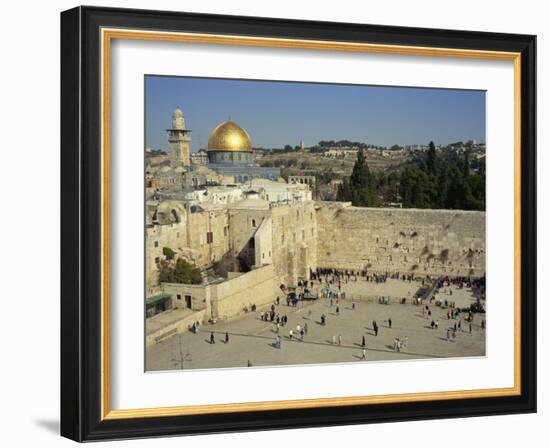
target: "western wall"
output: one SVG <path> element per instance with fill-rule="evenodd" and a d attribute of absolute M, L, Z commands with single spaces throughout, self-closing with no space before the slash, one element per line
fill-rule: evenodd
<path fill-rule="evenodd" d="M 317 266 L 353 270 L 367 269 L 374 272 L 407 273 L 414 273 L 418 275 L 481 276 L 485 274 L 485 212 L 475 211 L 352 207 L 350 203 L 330 202 L 316 202 L 317 240 Z"/>

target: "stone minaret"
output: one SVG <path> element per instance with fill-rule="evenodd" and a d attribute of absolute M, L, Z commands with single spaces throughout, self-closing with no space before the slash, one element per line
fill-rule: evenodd
<path fill-rule="evenodd" d="M 186 129 L 183 112 L 178 106 L 172 114 L 172 128 L 167 129 L 168 135 L 168 140 L 171 150 L 170 149 L 171 163 L 172 167 L 183 166 L 190 166 L 190 142 L 191 144 L 190 130 Z"/>

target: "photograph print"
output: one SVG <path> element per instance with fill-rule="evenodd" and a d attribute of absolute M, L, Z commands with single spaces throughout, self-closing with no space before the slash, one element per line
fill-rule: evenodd
<path fill-rule="evenodd" d="M 145 371 L 270 367 L 288 365 L 413 361 L 423 359 L 482 357 L 486 355 L 486 268 L 485 241 L 486 91 L 469 90 L 162 76 L 145 76 L 145 149 L 144 190 L 145 286 Z"/>

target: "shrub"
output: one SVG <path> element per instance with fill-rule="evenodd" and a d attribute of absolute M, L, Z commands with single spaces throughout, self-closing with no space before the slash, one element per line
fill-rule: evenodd
<path fill-rule="evenodd" d="M 162 262 L 160 267 L 159 278 L 160 282 L 190 284 L 202 284 L 202 278 L 200 269 L 184 260 L 180 258 L 176 261 L 175 267 L 166 262 Z"/>
<path fill-rule="evenodd" d="M 163 247 L 163 254 L 166 258 L 168 260 L 173 260 L 175 256 L 175 251 L 168 247 Z"/>

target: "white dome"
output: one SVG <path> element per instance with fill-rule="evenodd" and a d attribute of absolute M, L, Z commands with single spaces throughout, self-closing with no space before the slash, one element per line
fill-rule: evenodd
<path fill-rule="evenodd" d="M 184 130 L 185 128 L 185 124 L 183 111 L 178 107 L 174 110 L 174 111 L 172 115 L 172 129 Z"/>

